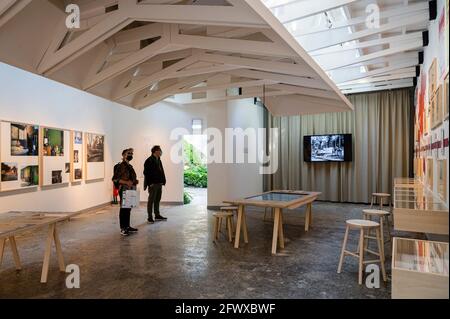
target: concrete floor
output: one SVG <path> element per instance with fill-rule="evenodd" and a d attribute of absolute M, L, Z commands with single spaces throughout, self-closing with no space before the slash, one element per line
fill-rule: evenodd
<path fill-rule="evenodd" d="M 262 210 L 248 210 L 249 243 L 236 250 L 223 236 L 217 244 L 212 243 L 212 213 L 203 205 L 193 204 L 182 206 L 163 207 L 162 214 L 168 217 L 168 221 L 147 225 L 145 207 L 133 210 L 131 224 L 140 228 L 138 233 L 126 238 L 119 236 L 117 206 L 81 216 L 61 225 L 60 232 L 66 263 L 79 265 L 81 272 L 81 289 L 67 289 L 65 285 L 66 274 L 58 272 L 56 257 L 53 253 L 48 284 L 39 284 L 45 236 L 45 229 L 33 235 L 27 234 L 17 238 L 23 269 L 16 273 L 8 245 L 0 271 L 0 298 L 390 298 L 390 282 L 379 289 L 370 289 L 357 284 L 357 262 L 355 258 L 347 257 L 342 274 L 336 273 L 346 219 L 360 218 L 363 205 L 339 204 L 318 202 L 313 205 L 313 227 L 308 233 L 304 233 L 304 209 L 284 212 L 286 247 L 276 256 L 270 255 L 273 222 L 263 220 Z M 390 244 L 386 245 L 387 268 L 390 273 Z M 356 245 L 357 233 L 351 235 L 349 242 Z"/>

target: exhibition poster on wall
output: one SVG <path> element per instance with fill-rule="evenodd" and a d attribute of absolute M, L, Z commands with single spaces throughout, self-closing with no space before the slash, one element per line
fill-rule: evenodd
<path fill-rule="evenodd" d="M 103 179 L 105 175 L 105 167 L 104 156 L 105 148 L 104 150 L 105 140 L 105 136 L 103 135 L 92 133 L 85 133 L 86 155 L 86 179 L 88 180 Z"/>
<path fill-rule="evenodd" d="M 448 34 L 445 33 L 448 32 L 448 17 L 447 20 L 445 16 L 446 10 L 447 12 L 445 3 L 441 8 L 438 23 L 438 35 L 439 43 L 446 47 L 439 50 L 439 79 L 443 79 L 447 72 L 448 68 L 448 64 L 447 49 L 448 43 L 447 45 Z"/>
<path fill-rule="evenodd" d="M 71 170 L 71 181 L 75 182 L 83 180 L 84 160 L 84 142 L 83 133 L 79 131 L 72 131 L 71 134 L 72 152 L 71 157 L 72 155 L 71 161 L 72 165 Z"/>
<path fill-rule="evenodd" d="M 1 166 L 0 191 L 7 191 L 33 187 L 37 187 L 39 183 L 39 126 L 37 125 L 1 121 L 0 124 L 0 158 Z"/>
<path fill-rule="evenodd" d="M 42 148 L 42 185 L 45 186 L 59 184 L 64 184 L 70 182 L 70 154 L 69 150 L 70 140 L 70 131 L 60 129 L 43 127 L 41 132 Z"/>

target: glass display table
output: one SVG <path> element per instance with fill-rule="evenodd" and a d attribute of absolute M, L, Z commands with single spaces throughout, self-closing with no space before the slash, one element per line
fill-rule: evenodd
<path fill-rule="evenodd" d="M 426 299 L 430 298 L 449 299 L 449 247 L 448 243 L 394 237 L 393 242 L 392 265 L 392 299 Z"/>

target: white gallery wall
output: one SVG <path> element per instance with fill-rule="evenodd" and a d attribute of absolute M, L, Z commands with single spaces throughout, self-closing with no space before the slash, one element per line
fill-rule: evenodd
<path fill-rule="evenodd" d="M 223 132 L 226 128 L 235 128 L 262 127 L 263 112 L 261 108 L 253 104 L 253 99 L 202 104 L 180 105 L 166 102 L 161 102 L 142 111 L 139 111 L 116 105 L 113 112 L 115 127 L 113 135 L 115 153 L 113 156 L 114 162 L 119 162 L 121 158 L 121 151 L 130 147 L 134 148 L 134 159 L 132 163 L 140 181 L 141 201 L 147 201 L 147 194 L 143 190 L 143 165 L 147 157 L 151 155 L 151 146 L 160 145 L 163 150 L 163 155 L 162 159 L 166 175 L 167 183 L 163 191 L 162 202 L 179 203 L 183 201 L 183 192 L 184 188 L 183 177 L 184 168 L 182 163 L 175 163 L 171 161 L 170 154 L 172 149 L 180 140 L 170 138 L 172 131 L 177 128 L 182 128 L 192 133 L 192 119 L 201 119 L 204 127 L 217 128 Z M 262 191 L 262 177 L 259 173 L 259 166 L 255 163 L 238 164 L 210 163 L 208 167 L 208 206 L 221 206 L 222 200 L 250 195 Z"/>
<path fill-rule="evenodd" d="M 111 167 L 111 139 L 113 126 L 111 102 L 19 69 L 0 63 L 0 120 L 15 121 L 51 127 L 88 132 L 97 132 L 106 134 L 105 149 L 105 167 Z M 68 185 L 49 186 L 43 190 L 36 190 L 8 192 L 0 193 L 0 213 L 11 210 L 64 211 L 77 211 L 102 204 L 111 201 L 111 173 L 107 168 L 105 180 L 101 181 Z"/>
<path fill-rule="evenodd" d="M 226 127 L 237 128 L 262 127 L 262 108 L 253 104 L 253 99 L 203 104 L 180 105 L 166 102 L 161 102 L 142 111 L 132 109 L 10 66 L 0 63 L 0 120 L 21 122 L 78 131 L 99 133 L 105 135 L 105 178 L 101 180 L 46 187 L 42 189 L 24 190 L 0 193 L 0 213 L 13 210 L 62 211 L 77 211 L 111 202 L 112 186 L 111 177 L 114 164 L 121 160 L 121 150 L 132 146 L 135 150 L 135 158 L 132 163 L 143 186 L 143 163 L 150 154 L 151 147 L 156 144 L 161 145 L 164 151 L 163 158 L 167 181 L 162 200 L 166 202 L 175 202 L 179 203 L 183 201 L 183 163 L 173 164 L 170 159 L 171 148 L 179 141 L 169 139 L 173 128 L 184 128 L 191 133 L 192 119 L 202 119 L 204 128 L 213 127 L 223 131 Z M 259 173 L 259 165 L 255 163 L 245 164 L 229 164 L 213 163 L 208 165 L 208 205 L 213 206 L 221 205 L 223 200 L 250 195 L 262 191 L 262 177 Z M 146 201 L 146 193 L 141 189 L 141 200 Z"/>

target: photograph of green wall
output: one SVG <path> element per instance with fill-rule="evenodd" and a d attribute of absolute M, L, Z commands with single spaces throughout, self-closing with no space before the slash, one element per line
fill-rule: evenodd
<path fill-rule="evenodd" d="M 43 155 L 46 156 L 64 156 L 64 131 L 62 130 L 46 128 L 44 130 L 44 137 L 43 142 L 44 140 Z"/>
<path fill-rule="evenodd" d="M 11 156 L 37 156 L 39 151 L 39 136 L 39 127 L 35 125 L 17 124 L 19 123 L 11 123 Z"/>
<path fill-rule="evenodd" d="M 21 187 L 25 187 L 38 186 L 39 182 L 39 167 L 36 165 L 29 165 L 31 166 L 26 166 L 22 168 L 21 167 L 20 173 L 21 183 Z"/>
<path fill-rule="evenodd" d="M 87 162 L 104 162 L 104 136 L 95 134 L 88 133 L 86 134 L 87 140 Z"/>
<path fill-rule="evenodd" d="M 8 163 L 4 162 L 6 163 L 1 163 L 1 182 L 16 181 L 18 180 L 18 167 L 17 163 Z"/>

